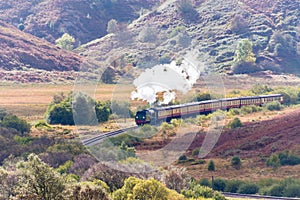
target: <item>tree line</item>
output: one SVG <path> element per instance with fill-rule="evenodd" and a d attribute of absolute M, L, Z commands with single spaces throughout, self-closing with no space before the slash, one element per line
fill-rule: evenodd
<path fill-rule="evenodd" d="M 108 121 L 111 115 L 113 114 L 118 117 L 127 118 L 133 117 L 133 113 L 130 109 L 130 104 L 126 102 L 112 101 L 107 101 L 103 102 L 99 101 L 96 101 L 87 95 L 80 92 L 76 93 L 72 93 L 65 95 L 62 93 L 54 96 L 53 99 L 46 112 L 46 119 L 49 124 L 76 125 L 96 125 L 96 124 Z"/>

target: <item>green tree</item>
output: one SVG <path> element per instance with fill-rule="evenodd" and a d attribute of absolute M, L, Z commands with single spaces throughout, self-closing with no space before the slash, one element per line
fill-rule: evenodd
<path fill-rule="evenodd" d="M 73 95 L 72 109 L 73 107 L 73 117 L 77 125 L 93 125 L 97 123 L 96 115 L 95 110 L 95 101 L 90 97 L 80 92 L 79 92 Z"/>
<path fill-rule="evenodd" d="M 5 109 L 0 107 L 0 124 L 1 122 L 6 115 L 8 114 L 6 110 Z"/>
<path fill-rule="evenodd" d="M 66 179 L 57 172 L 52 168 L 40 160 L 37 155 L 30 154 L 26 162 L 21 162 L 18 164 L 19 178 L 19 187 L 17 193 L 18 198 L 23 199 L 33 199 L 54 200 L 60 200 L 64 198 L 63 194 L 65 187 Z"/>
<path fill-rule="evenodd" d="M 214 160 L 210 160 L 208 164 L 208 169 L 207 167 L 208 171 L 215 171 L 215 165 L 213 161 Z"/>
<path fill-rule="evenodd" d="M 110 200 L 109 189 L 107 185 L 102 181 L 98 180 L 94 180 L 93 182 L 82 182 L 73 184 L 69 186 L 67 199 L 70 200 Z"/>
<path fill-rule="evenodd" d="M 185 168 L 171 167 L 170 165 L 165 171 L 163 177 L 163 181 L 168 188 L 176 191 L 179 193 L 184 189 L 186 189 L 190 183 L 191 178 L 190 177 L 187 173 Z"/>
<path fill-rule="evenodd" d="M 231 165 L 236 169 L 240 169 L 241 165 L 241 161 L 239 156 L 233 156 L 231 160 Z"/>
<path fill-rule="evenodd" d="M 232 129 L 237 128 L 242 126 L 242 123 L 240 119 L 236 117 L 237 118 L 235 118 L 230 122 L 228 126 Z"/>
<path fill-rule="evenodd" d="M 147 180 L 142 180 L 137 178 L 131 177 L 129 177 L 129 178 L 125 180 L 124 185 L 121 189 L 116 190 L 113 194 L 113 199 L 116 200 L 137 200 L 135 199 L 144 200 L 170 200 L 168 199 L 177 200 L 184 200 L 184 197 L 175 191 L 169 189 L 164 185 L 160 182 L 152 178 Z"/>
<path fill-rule="evenodd" d="M 260 95 L 268 93 L 273 91 L 274 90 L 267 85 L 263 85 L 259 83 L 257 83 L 251 88 L 251 92 L 255 94 L 256 95 Z"/>
<path fill-rule="evenodd" d="M 239 62 L 246 62 L 251 63 L 255 62 L 256 59 L 254 53 L 252 51 L 252 42 L 248 39 L 243 39 L 239 41 L 235 52 L 234 61 L 238 63 Z"/>
<path fill-rule="evenodd" d="M 252 42 L 248 39 L 243 39 L 239 41 L 236 49 L 235 52 L 233 64 L 233 72 L 236 73 L 249 73 L 257 70 L 256 66 L 255 68 L 255 63 L 256 59 L 254 54 L 252 50 Z"/>
<path fill-rule="evenodd" d="M 118 117 L 129 118 L 133 117 L 133 114 L 131 110 L 130 109 L 130 104 L 128 102 L 124 101 L 112 101 L 111 105 L 111 109 L 114 115 L 115 113 Z"/>
<path fill-rule="evenodd" d="M 195 199 L 210 198 L 216 200 L 226 200 L 225 196 L 221 194 L 221 193 L 210 188 L 206 186 L 196 185 L 187 190 L 183 190 L 182 193 L 185 197 L 191 199 Z"/>
<path fill-rule="evenodd" d="M 15 115 L 5 115 L 3 119 L 0 125 L 1 125 L 6 128 L 11 128 L 15 129 L 23 135 L 30 132 L 30 128 L 31 128 L 30 124 L 28 123 L 24 120 L 19 118 Z"/>
<path fill-rule="evenodd" d="M 242 184 L 239 188 L 238 193 L 245 194 L 255 194 L 259 191 L 259 187 L 256 184 L 252 183 L 246 183 Z"/>
<path fill-rule="evenodd" d="M 97 118 L 99 123 L 103 122 L 108 121 L 111 111 L 110 107 L 110 103 L 108 102 L 102 102 L 98 101 L 100 102 L 96 102 L 96 108 L 95 106 L 96 114 Z"/>
<path fill-rule="evenodd" d="M 271 167 L 275 170 L 281 165 L 280 162 L 280 160 L 277 154 L 272 154 L 268 159 L 266 163 L 267 167 Z"/>
<path fill-rule="evenodd" d="M 72 108 L 70 100 L 67 99 L 58 104 L 50 105 L 47 112 L 47 122 L 50 124 L 57 124 L 68 125 L 72 125 L 76 124 L 74 122 Z"/>
<path fill-rule="evenodd" d="M 74 45 L 75 41 L 74 37 L 73 37 L 67 33 L 64 33 L 62 36 L 55 41 L 55 44 L 59 47 L 63 49 L 70 50 L 72 50 Z"/>
<path fill-rule="evenodd" d="M 108 22 L 107 27 L 107 32 L 109 33 L 113 33 L 117 32 L 118 28 L 118 24 L 117 20 L 113 19 L 112 19 Z"/>

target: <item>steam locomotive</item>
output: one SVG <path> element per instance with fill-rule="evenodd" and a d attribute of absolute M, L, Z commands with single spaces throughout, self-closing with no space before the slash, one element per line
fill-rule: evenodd
<path fill-rule="evenodd" d="M 269 94 L 271 95 L 251 96 L 242 97 L 234 98 L 230 98 L 218 99 L 196 102 L 188 103 L 177 105 L 168 106 L 162 107 L 150 108 L 145 110 L 137 111 L 135 117 L 135 121 L 138 126 L 146 124 L 158 124 L 162 122 L 169 122 L 173 119 L 179 118 L 192 117 L 201 114 L 206 114 L 210 113 L 219 109 L 222 110 L 227 110 L 231 108 L 239 108 L 243 106 L 254 105 L 261 106 L 266 103 L 274 101 L 283 102 L 283 94 Z"/>

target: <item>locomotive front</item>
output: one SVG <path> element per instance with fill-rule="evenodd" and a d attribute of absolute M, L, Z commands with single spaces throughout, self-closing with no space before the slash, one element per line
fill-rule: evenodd
<path fill-rule="evenodd" d="M 143 110 L 141 111 L 137 111 L 136 115 L 135 116 L 135 121 L 138 126 L 146 124 L 149 124 L 151 120 L 149 113 L 149 111 L 147 110 Z"/>

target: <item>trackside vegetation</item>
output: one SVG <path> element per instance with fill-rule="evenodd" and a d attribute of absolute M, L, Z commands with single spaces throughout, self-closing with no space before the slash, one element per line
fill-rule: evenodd
<path fill-rule="evenodd" d="M 114 102 L 107 101 L 103 102 L 99 101 L 96 101 L 90 97 L 80 92 L 76 93 L 71 93 L 67 95 L 62 94 L 55 95 L 45 114 L 48 124 L 75 125 L 96 125 L 96 124 L 108 121 L 111 115 L 124 118 L 130 118 L 134 116 L 130 109 L 130 105 L 126 102 L 112 101 Z"/>

